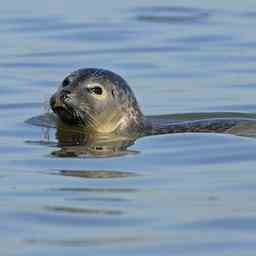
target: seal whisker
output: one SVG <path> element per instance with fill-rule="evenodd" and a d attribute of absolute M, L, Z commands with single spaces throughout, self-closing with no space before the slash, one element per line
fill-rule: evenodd
<path fill-rule="evenodd" d="M 98 122 L 94 119 L 96 118 L 92 118 L 94 117 L 89 113 L 87 113 L 86 116 L 88 120 L 92 127 L 93 126 L 95 128 L 97 128 L 98 124 Z"/>
<path fill-rule="evenodd" d="M 87 127 L 90 126 L 96 128 L 97 128 L 98 123 L 97 122 L 90 113 L 85 111 L 81 111 L 80 109 L 76 108 L 74 108 L 74 112 L 77 118 L 78 119 L 79 119 L 82 124 Z"/>

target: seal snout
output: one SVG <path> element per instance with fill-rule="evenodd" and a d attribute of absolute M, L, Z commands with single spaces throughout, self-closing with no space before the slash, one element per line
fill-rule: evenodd
<path fill-rule="evenodd" d="M 68 90 L 64 90 L 59 93 L 55 93 L 50 99 L 50 104 L 53 111 L 56 112 L 56 109 L 59 108 L 65 108 L 65 101 L 70 98 L 70 92 Z"/>
<path fill-rule="evenodd" d="M 60 101 L 59 96 L 58 98 L 56 94 L 55 94 L 51 96 L 50 101 L 50 105 L 53 111 L 55 112 L 55 108 L 62 105 Z"/>
<path fill-rule="evenodd" d="M 74 117 L 72 108 L 68 105 L 68 102 L 71 98 L 70 93 L 71 95 L 71 92 L 67 90 L 63 90 L 59 92 L 56 92 L 50 99 L 50 104 L 52 109 L 54 113 L 56 113 L 59 118 L 65 123 L 72 124 L 75 122 L 75 117 Z"/>

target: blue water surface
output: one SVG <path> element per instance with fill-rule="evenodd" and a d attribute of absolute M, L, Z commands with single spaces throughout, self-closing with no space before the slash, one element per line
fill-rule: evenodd
<path fill-rule="evenodd" d="M 54 130 L 47 130 L 25 124 L 26 119 L 45 112 L 44 104 L 66 74 L 78 68 L 95 67 L 109 69 L 123 76 L 133 89 L 145 114 L 164 114 L 188 112 L 234 111 L 241 112 L 256 112 L 256 30 L 256 1 L 202 1 L 167 1 L 163 0 L 155 1 L 69 1 L 65 0 L 49 1 L 11 1 L 0 4 L 0 75 L 1 79 L 0 124 L 0 254 L 25 256 L 44 255 L 202 255 L 255 255 L 256 245 L 256 139 L 220 134 L 179 134 L 155 136 L 140 139 L 129 149 L 134 153 L 109 158 L 77 157 L 60 158 L 50 153 L 57 150 Z M 110 175 L 83 177 L 82 173 L 96 174 L 100 171 Z"/>

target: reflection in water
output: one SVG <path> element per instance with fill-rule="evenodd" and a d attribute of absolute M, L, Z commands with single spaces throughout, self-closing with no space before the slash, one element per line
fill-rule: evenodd
<path fill-rule="evenodd" d="M 137 176 L 137 174 L 131 172 L 113 171 L 106 171 L 102 170 L 98 171 L 92 171 L 78 170 L 80 171 L 74 170 L 62 170 L 58 172 L 58 175 L 74 177 L 83 178 L 103 179 L 112 178 L 124 178 L 132 176 Z"/>
<path fill-rule="evenodd" d="M 62 206 L 64 207 L 52 206 L 47 206 L 44 208 L 48 211 L 57 212 L 69 213 L 74 214 L 84 214 L 101 215 L 120 215 L 124 213 L 120 210 L 104 209 L 92 209 L 80 208 L 70 207 Z"/>
<path fill-rule="evenodd" d="M 119 212 L 119 210 L 111 209 L 108 208 L 106 211 L 100 207 L 96 211 L 93 207 L 91 212 L 86 208 L 80 207 L 84 213 L 78 214 L 79 209 L 72 210 L 70 206 L 64 206 L 66 207 L 47 208 L 43 211 L 40 212 L 36 211 L 30 211 L 24 212 L 14 213 L 14 217 L 17 219 L 32 222 L 36 222 L 40 221 L 41 224 L 54 225 L 64 226 L 69 227 L 77 227 L 81 228 L 98 227 L 100 228 L 105 227 L 119 227 L 121 222 L 123 226 L 129 227 L 140 225 L 144 225 L 149 220 L 145 218 L 144 219 L 139 216 L 124 214 L 122 214 L 126 212 Z M 76 214 L 71 214 L 71 211 L 76 211 Z"/>
<path fill-rule="evenodd" d="M 126 202 L 127 203 L 132 201 L 130 199 L 122 198 L 116 198 L 110 197 L 112 198 L 106 197 L 102 196 L 104 197 L 80 197 L 72 198 L 72 201 L 88 202 L 90 201 L 94 202 L 111 203 L 122 203 Z"/>
<path fill-rule="evenodd" d="M 63 187 L 64 188 L 53 189 L 53 191 L 58 190 L 56 191 L 70 192 L 74 192 L 97 193 L 112 193 L 116 194 L 125 193 L 135 193 L 140 191 L 139 189 L 129 188 L 99 188 L 79 187 L 71 187 L 67 188 Z"/>
<path fill-rule="evenodd" d="M 125 149 L 121 149 L 117 147 L 99 147 L 75 146 L 72 147 L 63 147 L 59 150 L 53 151 L 51 154 L 55 157 L 59 157 L 61 158 L 68 157 L 112 157 L 123 156 L 129 154 L 135 154 L 139 152 Z"/>
<path fill-rule="evenodd" d="M 56 136 L 58 142 L 58 146 L 62 149 L 52 152 L 52 155 L 56 157 L 103 157 L 122 156 L 128 154 L 135 154 L 139 151 L 129 150 L 127 148 L 132 145 L 136 139 L 136 137 L 124 137 L 104 135 L 95 137 L 96 136 L 89 135 L 83 131 L 65 129 L 57 129 Z"/>
<path fill-rule="evenodd" d="M 49 128 L 56 128 L 57 127 L 55 136 L 57 140 L 57 145 L 60 149 L 54 151 L 50 154 L 55 157 L 104 157 L 121 156 L 129 154 L 136 154 L 140 152 L 133 150 L 126 149 L 130 146 L 133 145 L 135 141 L 141 134 L 132 134 L 128 136 L 106 135 L 99 135 L 95 136 L 91 134 L 86 133 L 85 131 L 78 128 L 72 128 L 61 125 L 55 125 L 60 123 L 58 123 L 55 115 L 51 113 L 47 113 L 36 117 L 33 117 L 26 121 L 26 123 L 38 126 L 45 127 L 43 131 L 43 135 L 44 141 L 35 142 L 27 141 L 30 143 L 45 144 L 52 145 L 56 145 L 50 139 L 50 132 Z"/>

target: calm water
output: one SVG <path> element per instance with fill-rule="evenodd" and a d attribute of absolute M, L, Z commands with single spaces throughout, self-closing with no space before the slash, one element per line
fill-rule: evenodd
<path fill-rule="evenodd" d="M 52 94 L 64 76 L 75 69 L 83 67 L 99 67 L 112 70 L 122 75 L 130 83 L 145 114 L 151 114 L 205 111 L 227 111 L 256 112 L 256 35 L 255 30 L 256 22 L 255 1 L 171 1 L 119 1 L 115 0 L 107 1 L 45 1 L 9 1 L 0 6 L 0 73 L 1 77 L 0 130 L 0 197 L 0 255 L 7 255 L 198 255 L 255 255 L 256 245 L 256 140 L 228 135 L 202 134 L 184 134 L 147 137 L 139 140 L 130 148 L 131 154 L 109 158 L 82 157 L 78 158 L 60 158 L 52 154 L 56 150 L 54 133 L 23 123 L 28 118 L 43 113 L 45 100 Z"/>

